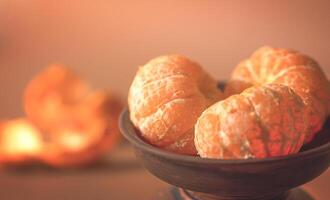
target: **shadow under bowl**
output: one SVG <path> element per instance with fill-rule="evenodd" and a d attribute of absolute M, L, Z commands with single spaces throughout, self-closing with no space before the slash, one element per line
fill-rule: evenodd
<path fill-rule="evenodd" d="M 128 110 L 126 109 L 121 113 L 120 126 L 123 135 L 134 147 L 138 158 L 151 173 L 162 180 L 168 183 L 184 189 L 192 193 L 202 199 L 285 199 L 291 189 L 301 185 L 310 181 L 318 176 L 328 168 L 330 163 L 330 120 L 328 119 L 322 130 L 311 144 L 305 146 L 299 153 L 286 156 L 262 159 L 245 159 L 227 160 L 202 158 L 197 156 L 191 156 L 176 154 L 153 146 L 142 140 L 130 120 Z"/>

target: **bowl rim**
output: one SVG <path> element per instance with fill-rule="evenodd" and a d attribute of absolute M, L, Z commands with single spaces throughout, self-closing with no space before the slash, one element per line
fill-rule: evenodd
<path fill-rule="evenodd" d="M 237 159 L 221 159 L 207 158 L 203 158 L 199 156 L 194 156 L 179 154 L 162 149 L 154 146 L 142 140 L 136 133 L 135 128 L 130 119 L 129 115 L 129 111 L 126 106 L 121 113 L 119 123 L 120 129 L 124 137 L 137 148 L 147 152 L 151 154 L 155 155 L 172 160 L 178 160 L 185 163 L 202 164 L 227 165 L 247 165 L 259 163 L 265 163 L 285 161 L 290 160 L 290 161 L 304 158 L 313 157 L 324 153 L 330 150 L 330 140 L 325 144 L 319 146 L 305 151 L 292 154 L 286 156 L 282 156 L 266 158 Z"/>

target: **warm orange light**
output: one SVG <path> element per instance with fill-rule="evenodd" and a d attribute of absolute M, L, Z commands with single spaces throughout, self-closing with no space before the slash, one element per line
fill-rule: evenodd
<path fill-rule="evenodd" d="M 71 130 L 63 130 L 63 131 L 57 141 L 59 144 L 61 146 L 67 150 L 67 151 L 78 152 L 85 149 L 86 148 L 90 145 L 90 141 L 86 134 L 84 134 Z"/>
<path fill-rule="evenodd" d="M 61 65 L 50 65 L 38 74 L 30 81 L 25 90 L 23 103 L 28 118 L 39 128 L 44 132 L 50 132 L 55 128 L 59 126 L 66 121 L 66 117 L 71 114 L 72 110 L 83 98 L 89 90 L 89 86 L 73 71 Z"/>
<path fill-rule="evenodd" d="M 121 103 L 114 97 L 103 91 L 96 91 L 88 95 L 78 104 L 71 108 L 73 112 L 62 113 L 64 120 L 52 130 L 49 133 L 49 146 L 41 159 L 47 164 L 58 167 L 66 167 L 84 165 L 92 163 L 101 158 L 115 146 L 118 141 L 119 131 L 117 126 L 119 113 L 121 109 Z"/>
<path fill-rule="evenodd" d="M 113 148 L 117 142 L 118 135 L 119 131 L 117 126 L 119 113 L 121 109 L 121 103 L 116 97 L 103 90 L 97 91 L 91 90 L 87 83 L 71 70 L 61 65 L 51 65 L 39 73 L 30 81 L 25 90 L 23 102 L 28 120 L 22 119 L 18 119 L 4 122 L 0 122 L 0 164 L 7 163 L 19 164 L 23 163 L 40 162 L 54 166 L 76 166 L 90 163 L 100 158 Z"/>
<path fill-rule="evenodd" d="M 5 122 L 2 125 L 0 136 L 0 155 L 7 157 L 22 157 L 26 156 L 30 157 L 32 156 L 36 156 L 42 151 L 43 145 L 40 135 L 39 131 L 31 124 L 27 121 L 23 119 L 14 120 Z"/>

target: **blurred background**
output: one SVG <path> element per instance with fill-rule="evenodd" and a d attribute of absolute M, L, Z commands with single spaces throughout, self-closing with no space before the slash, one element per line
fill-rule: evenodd
<path fill-rule="evenodd" d="M 281 47 L 294 48 L 315 58 L 329 75 L 330 71 L 329 43 L 330 23 L 329 1 L 222 1 L 100 1 L 34 0 L 0 0 L 0 81 L 1 117 L 15 116 L 20 114 L 21 95 L 24 87 L 34 74 L 47 65 L 54 62 L 69 65 L 91 81 L 95 87 L 110 87 L 125 96 L 138 65 L 142 65 L 155 56 L 172 53 L 178 53 L 188 56 L 202 64 L 209 72 L 219 79 L 226 79 L 236 64 L 242 59 L 247 57 L 257 48 L 263 45 L 271 45 Z"/>
<path fill-rule="evenodd" d="M 219 80 L 226 79 L 239 61 L 247 57 L 258 47 L 266 45 L 296 49 L 315 58 L 320 64 L 329 78 L 330 74 L 330 44 L 329 40 L 330 30 L 330 1 L 325 0 L 313 1 L 242 1 L 187 1 L 148 1 L 144 0 L 134 1 L 84 0 L 80 1 L 66 0 L 0 0 L 0 118 L 10 118 L 23 115 L 22 100 L 23 91 L 30 79 L 48 64 L 55 63 L 62 63 L 71 67 L 87 80 L 96 88 L 109 88 L 125 99 L 130 84 L 138 66 L 143 64 L 153 57 L 164 54 L 176 53 L 185 55 L 200 63 L 206 70 Z M 19 199 L 23 193 L 33 199 L 127 199 L 139 195 L 145 195 L 140 199 L 149 199 L 167 185 L 154 178 L 138 166 L 132 170 L 129 166 L 127 172 L 119 166 L 109 170 L 94 170 L 91 176 L 79 172 L 61 173 L 45 178 L 43 173 L 22 173 L 22 175 L 0 172 L 0 194 L 3 199 Z M 326 189 L 330 187 L 330 173 L 329 171 L 305 187 L 319 199 L 326 200 L 330 193 Z M 124 157 L 128 163 L 132 164 L 134 157 L 129 150 L 117 150 L 113 153 L 114 160 Z M 123 192 L 126 187 L 132 188 L 131 192 Z M 44 192 L 39 194 L 37 188 L 41 188 Z M 142 184 L 151 189 L 144 189 Z"/>

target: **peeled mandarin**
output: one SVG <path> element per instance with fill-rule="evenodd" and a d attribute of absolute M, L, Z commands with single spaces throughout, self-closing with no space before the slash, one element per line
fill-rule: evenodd
<path fill-rule="evenodd" d="M 195 155 L 196 151 L 193 140 L 194 136 L 194 124 L 201 113 L 210 105 L 222 98 L 222 93 L 217 88 L 217 82 L 210 77 L 207 73 L 203 71 L 202 67 L 196 63 L 182 56 L 176 55 L 170 55 L 168 56 L 161 56 L 153 59 L 143 66 L 139 67 L 138 71 L 131 85 L 128 96 L 128 103 L 131 121 L 140 131 L 142 138 L 154 145 L 171 151 L 183 154 Z"/>
<path fill-rule="evenodd" d="M 293 50 L 268 47 L 267 46 L 261 48 L 254 52 L 250 58 L 241 62 L 234 70 L 225 90 L 225 94 L 227 97 L 234 94 L 239 94 L 245 89 L 250 87 L 263 85 L 273 83 L 286 85 L 301 98 L 306 108 L 306 113 L 308 128 L 304 142 L 306 143 L 310 142 L 321 128 L 330 111 L 330 84 L 319 65 L 312 58 Z"/>
<path fill-rule="evenodd" d="M 282 156 L 298 152 L 303 144 L 307 128 L 305 114 L 305 107 L 300 97 L 293 92 L 289 87 L 277 84 L 266 84 L 266 85 L 251 87 L 240 94 L 230 96 L 230 97 L 213 105 L 204 111 L 197 121 L 195 128 L 195 143 L 198 153 L 202 157 L 210 158 L 233 159 L 260 158 Z"/>

